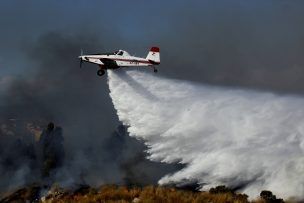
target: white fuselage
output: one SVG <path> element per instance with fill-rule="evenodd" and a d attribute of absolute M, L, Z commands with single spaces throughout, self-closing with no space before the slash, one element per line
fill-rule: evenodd
<path fill-rule="evenodd" d="M 92 63 L 97 64 L 100 66 L 104 67 L 104 69 L 114 69 L 119 67 L 138 66 L 147 66 L 156 65 L 153 62 L 145 58 L 131 56 L 125 51 L 121 50 L 117 51 L 119 52 L 106 54 L 88 55 L 84 55 L 80 56 L 82 60 L 88 62 Z"/>
<path fill-rule="evenodd" d="M 152 47 L 148 53 L 147 57 L 145 58 L 131 56 L 128 52 L 121 50 L 111 53 L 100 54 L 92 55 L 81 55 L 77 58 L 80 58 L 80 68 L 83 61 L 95 64 L 99 65 L 99 69 L 96 74 L 100 76 L 104 75 L 106 70 L 109 69 L 116 69 L 122 67 L 130 67 L 134 66 L 139 67 L 148 66 L 152 66 L 154 70 L 154 72 L 157 72 L 157 69 L 153 66 L 155 65 L 159 65 L 160 63 L 160 57 L 159 48 L 157 47 Z"/>

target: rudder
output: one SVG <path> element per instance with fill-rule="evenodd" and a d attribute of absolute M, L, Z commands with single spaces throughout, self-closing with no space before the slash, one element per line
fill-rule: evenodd
<path fill-rule="evenodd" d="M 147 59 L 152 63 L 155 64 L 160 64 L 160 51 L 159 47 L 152 47 L 149 52 L 146 58 Z"/>

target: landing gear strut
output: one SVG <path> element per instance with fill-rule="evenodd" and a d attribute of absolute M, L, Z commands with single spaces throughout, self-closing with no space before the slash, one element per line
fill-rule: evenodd
<path fill-rule="evenodd" d="M 103 76 L 105 74 L 105 70 L 103 69 L 99 69 L 97 72 L 98 77 L 99 76 Z"/>

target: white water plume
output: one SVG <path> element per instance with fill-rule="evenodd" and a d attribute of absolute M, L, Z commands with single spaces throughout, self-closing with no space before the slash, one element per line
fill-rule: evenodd
<path fill-rule="evenodd" d="M 156 75 L 135 70 L 118 70 L 116 71 L 108 71 L 108 82 L 113 103 L 119 118 L 128 128 L 130 135 L 144 140 L 149 148 L 149 159 L 169 163 L 178 162 L 186 164 L 185 168 L 173 174 L 169 174 L 160 180 L 159 184 L 184 183 L 196 181 L 200 184 L 202 190 L 206 190 L 211 187 L 223 184 L 232 187 L 241 187 L 241 191 L 246 193 L 253 197 L 257 196 L 261 190 L 270 190 L 280 197 L 293 197 L 304 198 L 304 98 L 292 96 L 280 96 L 270 93 L 263 93 L 255 91 L 215 87 L 177 80 L 161 78 Z"/>

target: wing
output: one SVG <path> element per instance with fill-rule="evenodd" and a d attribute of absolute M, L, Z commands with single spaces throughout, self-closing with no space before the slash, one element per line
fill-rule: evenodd
<path fill-rule="evenodd" d="M 82 55 L 84 56 L 80 56 L 82 61 L 85 61 L 91 63 L 96 64 L 100 66 L 103 66 L 107 68 L 117 68 L 118 66 L 118 65 L 114 59 L 104 58 L 102 56 L 94 55 Z"/>
<path fill-rule="evenodd" d="M 118 67 L 117 62 L 116 61 L 112 59 L 108 59 L 102 58 L 103 59 L 99 59 L 104 65 L 105 66 L 109 68 L 113 68 Z"/>
<path fill-rule="evenodd" d="M 82 61 L 83 61 L 99 65 L 104 66 L 102 65 L 106 65 L 102 62 L 101 57 L 96 56 L 92 55 L 84 55 L 79 57 Z"/>

